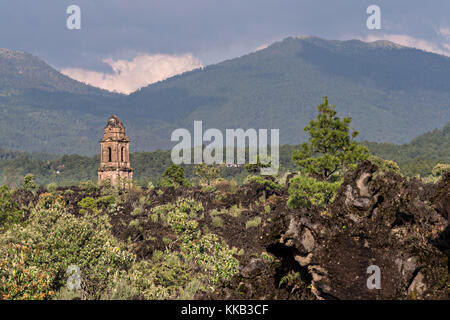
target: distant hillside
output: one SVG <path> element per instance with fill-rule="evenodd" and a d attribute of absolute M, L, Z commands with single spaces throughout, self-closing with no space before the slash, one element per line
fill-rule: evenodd
<path fill-rule="evenodd" d="M 91 157 L 76 155 L 65 155 L 61 157 L 42 153 L 35 153 L 31 154 L 12 151 L 0 150 L 0 185 L 7 183 L 19 185 L 26 173 L 33 173 L 37 182 L 43 185 L 54 182 L 60 185 L 73 185 L 85 180 L 97 181 L 97 170 L 100 160 L 99 155 Z M 419 174 L 423 177 L 430 175 L 433 168 L 437 163 L 445 163 L 450 164 L 450 122 L 448 122 L 443 129 L 435 129 L 416 138 L 408 144 L 396 145 L 387 143 L 361 142 L 369 147 L 371 154 L 390 160 L 396 161 L 399 165 L 403 174 L 411 177 Z M 169 150 L 164 151 L 159 150 L 152 152 L 136 152 L 131 154 L 131 164 L 134 170 L 134 179 L 137 184 L 146 186 L 150 179 L 155 184 L 165 169 L 172 164 Z M 300 145 L 283 145 L 280 149 L 280 163 L 283 171 L 293 171 L 298 170 L 292 161 L 292 152 L 296 149 L 300 149 Z M 247 173 L 243 167 L 236 168 L 223 168 L 221 175 L 228 179 L 236 179 L 241 182 Z M 187 177 L 194 178 L 193 165 L 185 166 Z"/>
<path fill-rule="evenodd" d="M 193 120 L 203 120 L 205 128 L 280 128 L 281 144 L 297 144 L 306 138 L 303 129 L 316 114 L 316 107 L 327 94 L 331 103 L 336 105 L 339 115 L 353 117 L 352 126 L 360 131 L 360 139 L 379 142 L 404 143 L 423 133 L 443 126 L 450 118 L 450 58 L 382 41 L 367 43 L 358 40 L 344 41 L 332 41 L 309 37 L 305 38 L 287 38 L 264 49 L 247 55 L 186 73 L 146 87 L 128 96 L 114 94 L 79 83 L 60 74 L 35 57 L 4 50 L 0 52 L 0 70 L 7 70 L 0 82 L 0 133 L 3 138 L 0 143 L 2 149 L 29 151 L 43 151 L 51 153 L 74 153 L 92 155 L 98 152 L 98 142 L 106 120 L 113 112 L 118 114 L 125 123 L 134 151 L 148 151 L 158 149 L 171 149 L 170 134 L 175 128 L 184 127 L 192 130 Z"/>
<path fill-rule="evenodd" d="M 0 49 L 0 124 L 1 148 L 25 151 L 34 151 L 56 153 L 93 153 L 97 146 L 97 137 L 101 132 L 107 117 L 113 111 L 117 111 L 114 107 L 122 96 L 89 86 L 63 75 L 38 58 L 32 55 L 6 49 Z"/>
<path fill-rule="evenodd" d="M 281 143 L 296 144 L 304 138 L 303 127 L 315 116 L 317 104 L 322 103 L 322 96 L 327 95 L 331 104 L 335 104 L 340 115 L 350 115 L 353 119 L 353 125 L 360 130 L 360 139 L 381 142 L 404 143 L 425 132 L 444 125 L 450 118 L 450 58 L 414 49 L 402 47 L 386 41 L 367 43 L 355 40 L 349 41 L 329 41 L 316 38 L 293 39 L 288 38 L 260 51 L 178 76 L 142 89 L 128 97 L 127 102 L 150 118 L 168 122 L 184 127 L 191 127 L 194 120 L 204 120 L 204 126 L 222 129 L 239 127 L 248 128 L 280 128 Z"/>
<path fill-rule="evenodd" d="M 403 174 L 410 176 L 418 174 L 425 176 L 431 173 L 432 168 L 438 163 L 446 163 L 450 164 L 450 122 L 448 122 L 442 130 L 436 129 L 430 132 L 424 134 L 414 139 L 409 144 L 397 145 L 386 143 L 364 142 L 369 148 L 370 152 L 383 158 L 396 161 L 400 166 Z"/>

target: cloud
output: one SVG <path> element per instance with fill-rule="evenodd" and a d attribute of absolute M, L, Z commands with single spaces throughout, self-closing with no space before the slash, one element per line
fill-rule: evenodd
<path fill-rule="evenodd" d="M 255 52 L 266 49 L 267 47 L 268 49 L 269 44 L 263 44 L 259 46 L 254 50 Z"/>
<path fill-rule="evenodd" d="M 140 88 L 148 85 L 168 78 L 203 66 L 200 60 L 196 58 L 190 53 L 182 55 L 177 55 L 155 54 L 154 55 L 144 54 L 137 55 L 133 60 L 114 60 L 110 58 L 101 61 L 111 66 L 113 73 L 107 73 L 77 68 L 64 68 L 60 72 L 74 79 L 96 87 L 112 91 L 128 94 L 135 91 Z"/>
<path fill-rule="evenodd" d="M 450 27 L 440 27 L 438 31 L 438 35 L 439 34 L 444 37 L 449 38 L 450 38 Z"/>
<path fill-rule="evenodd" d="M 448 56 L 450 56 L 450 51 L 445 43 L 439 44 L 432 43 L 432 42 L 416 38 L 407 35 L 401 34 L 385 34 L 383 35 L 371 35 L 367 36 L 364 40 L 370 42 L 380 40 L 387 40 L 407 47 L 411 47 L 419 49 L 426 51 Z"/>

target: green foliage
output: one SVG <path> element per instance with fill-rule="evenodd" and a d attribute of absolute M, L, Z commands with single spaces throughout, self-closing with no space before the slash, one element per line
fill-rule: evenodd
<path fill-rule="evenodd" d="M 435 177 L 440 177 L 446 172 L 450 172 L 450 164 L 445 164 L 439 163 L 433 168 L 432 173 L 432 175 Z"/>
<path fill-rule="evenodd" d="M 245 168 L 249 173 L 254 175 L 260 173 L 261 168 L 267 168 L 271 166 L 271 165 L 269 161 L 264 161 L 268 163 L 263 163 L 260 161 L 260 157 L 258 153 L 257 158 L 257 160 L 255 164 L 250 163 L 246 163 L 245 166 Z"/>
<path fill-rule="evenodd" d="M 321 180 L 328 181 L 333 175 L 341 170 L 350 169 L 359 161 L 366 159 L 369 155 L 366 147 L 360 145 L 352 139 L 358 135 L 358 131 L 353 131 L 349 137 L 349 126 L 352 118 L 346 117 L 342 120 L 336 116 L 335 106 L 329 105 L 327 97 L 324 97 L 323 104 L 318 105 L 318 115 L 316 120 L 311 120 L 308 126 L 303 129 L 310 134 L 309 143 L 303 143 L 300 150 L 293 152 L 293 161 L 299 166 L 304 173 L 313 175 Z"/>
<path fill-rule="evenodd" d="M 189 184 L 185 177 L 185 171 L 183 167 L 179 165 L 173 164 L 167 168 L 162 175 L 162 177 L 159 183 L 160 186 L 165 187 L 174 187 L 176 188 L 180 186 L 188 186 Z"/>
<path fill-rule="evenodd" d="M 211 291 L 219 279 L 230 279 L 238 270 L 238 262 L 233 256 L 234 251 L 229 249 L 225 242 L 219 240 L 216 235 L 209 233 L 203 233 L 199 230 L 197 221 L 202 218 L 203 205 L 190 199 L 178 199 L 176 203 L 159 206 L 153 209 L 160 215 L 161 220 L 165 221 L 172 229 L 178 237 L 176 241 L 180 243 L 180 251 L 172 251 L 167 248 L 164 252 L 155 251 L 151 261 L 144 260 L 134 265 L 130 276 L 135 286 L 145 299 L 193 299 L 197 293 Z"/>
<path fill-rule="evenodd" d="M 212 219 L 212 223 L 214 227 L 221 228 L 223 225 L 223 221 L 220 217 L 216 216 L 213 216 Z"/>
<path fill-rule="evenodd" d="M 377 156 L 371 155 L 368 158 L 369 161 L 378 166 L 380 171 L 385 172 L 401 173 L 400 172 L 400 168 L 398 164 L 394 161 L 390 160 L 385 160 Z"/>
<path fill-rule="evenodd" d="M 436 129 L 413 139 L 410 143 L 399 145 L 389 143 L 363 142 L 369 149 L 371 153 L 384 159 L 389 159 L 397 162 L 400 167 L 402 174 L 411 177 L 415 176 L 418 174 L 423 177 L 431 175 L 434 167 L 439 163 L 446 164 L 450 164 L 450 121 L 441 129 Z"/>
<path fill-rule="evenodd" d="M 12 200 L 11 193 L 7 186 L 0 186 L 0 232 L 7 228 L 13 224 L 20 222 L 23 215 L 23 213 L 19 208 L 18 204 Z"/>
<path fill-rule="evenodd" d="M 202 163 L 195 166 L 194 173 L 204 182 L 209 186 L 210 186 L 213 181 L 217 179 L 220 175 L 220 168 L 216 166 L 212 166 L 208 165 L 207 164 L 202 162 Z"/>
<path fill-rule="evenodd" d="M 266 261 L 270 263 L 274 261 L 275 259 L 275 257 L 271 254 L 265 251 L 261 253 L 261 258 L 265 261 Z"/>
<path fill-rule="evenodd" d="M 88 197 L 84 198 L 77 204 L 81 207 L 80 212 L 82 214 L 90 213 L 97 214 L 99 213 L 97 206 L 97 202 L 91 197 Z"/>
<path fill-rule="evenodd" d="M 88 180 L 89 181 L 81 181 L 79 184 L 80 189 L 84 190 L 85 191 L 90 193 L 94 192 L 97 188 L 97 187 L 92 181 Z"/>
<path fill-rule="evenodd" d="M 279 286 L 277 287 L 281 288 L 284 285 L 288 287 L 295 285 L 295 283 L 301 281 L 301 274 L 298 272 L 290 271 L 289 273 L 281 278 L 279 282 Z"/>
<path fill-rule="evenodd" d="M 300 175 L 298 175 L 291 179 L 288 191 L 289 192 L 288 207 L 295 208 L 306 207 L 312 205 L 323 207 L 332 202 L 333 202 L 337 191 L 342 182 L 342 181 L 331 182 L 325 181 L 319 181 L 313 178 Z"/>
<path fill-rule="evenodd" d="M 264 176 L 248 176 L 245 181 L 244 183 L 247 184 L 251 183 L 255 183 L 263 187 L 265 191 L 274 190 L 279 190 L 283 187 L 269 178 L 267 178 Z"/>
<path fill-rule="evenodd" d="M 107 195 L 100 197 L 95 201 L 96 203 L 96 207 L 94 208 L 99 208 L 106 209 L 113 205 L 114 204 L 116 204 L 116 200 L 117 202 L 115 195 Z"/>
<path fill-rule="evenodd" d="M 140 222 L 139 219 L 134 219 L 130 221 L 129 226 L 129 227 L 134 228 L 140 230 L 141 230 L 140 226 Z"/>
<path fill-rule="evenodd" d="M 52 182 L 53 183 L 49 183 L 46 187 L 46 188 L 48 192 L 52 192 L 56 191 L 56 190 L 58 186 L 57 184 Z"/>
<path fill-rule="evenodd" d="M 32 212 L 26 224 L 14 226 L 0 236 L 0 261 L 7 261 L 0 270 L 0 295 L 9 299 L 49 299 L 64 286 L 67 279 L 64 275 L 69 265 L 77 265 L 81 271 L 81 296 L 85 299 L 99 299 L 105 290 L 112 286 L 114 282 L 120 274 L 127 272 L 134 260 L 134 256 L 123 247 L 110 232 L 111 226 L 107 215 L 92 215 L 88 213 L 78 217 L 66 212 L 60 197 L 50 194 L 43 194 Z"/>
<path fill-rule="evenodd" d="M 237 217 L 239 217 L 242 211 L 242 209 L 239 205 L 239 208 L 237 205 L 233 205 L 228 211 L 228 213 L 232 216 L 236 218 Z"/>
<path fill-rule="evenodd" d="M 30 174 L 27 174 L 24 178 L 22 185 L 22 189 L 27 191 L 34 192 L 36 191 L 38 187 L 37 186 L 34 181 L 34 175 Z"/>
<path fill-rule="evenodd" d="M 256 217 L 252 219 L 251 219 L 246 222 L 246 229 L 247 229 L 259 226 L 260 225 L 262 221 L 261 217 Z"/>

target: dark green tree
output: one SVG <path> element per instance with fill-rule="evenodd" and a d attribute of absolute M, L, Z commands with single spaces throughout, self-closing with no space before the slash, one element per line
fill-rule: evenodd
<path fill-rule="evenodd" d="M 183 167 L 179 165 L 173 164 L 172 164 L 163 172 L 162 177 L 159 184 L 164 187 L 175 186 L 173 187 L 183 186 L 187 186 L 190 184 L 189 183 L 185 177 L 185 171 Z"/>
<path fill-rule="evenodd" d="M 303 143 L 300 150 L 293 151 L 293 162 L 300 167 L 303 172 L 309 174 L 318 179 L 324 181 L 328 181 L 336 173 L 351 168 L 360 161 L 366 159 L 369 155 L 368 149 L 353 140 L 358 134 L 354 129 L 350 135 L 349 125 L 351 122 L 351 117 L 346 117 L 341 120 L 336 114 L 335 105 L 329 105 L 326 95 L 322 104 L 318 105 L 318 115 L 315 120 L 311 120 L 309 125 L 303 129 L 310 134 L 309 143 Z"/>

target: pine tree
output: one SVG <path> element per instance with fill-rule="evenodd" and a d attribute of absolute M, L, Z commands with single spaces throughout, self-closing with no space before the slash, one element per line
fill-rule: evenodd
<path fill-rule="evenodd" d="M 318 115 L 315 120 L 311 120 L 309 125 L 303 129 L 310 134 L 309 143 L 303 143 L 300 150 L 293 151 L 293 162 L 300 167 L 303 172 L 311 175 L 319 180 L 328 181 L 337 173 L 354 167 L 356 163 L 367 158 L 369 154 L 367 148 L 359 144 L 353 140 L 359 133 L 354 130 L 349 135 L 349 125 L 351 122 L 351 117 L 346 117 L 341 120 L 337 115 L 334 105 L 329 105 L 327 97 L 325 95 L 323 104 L 318 105 Z"/>

